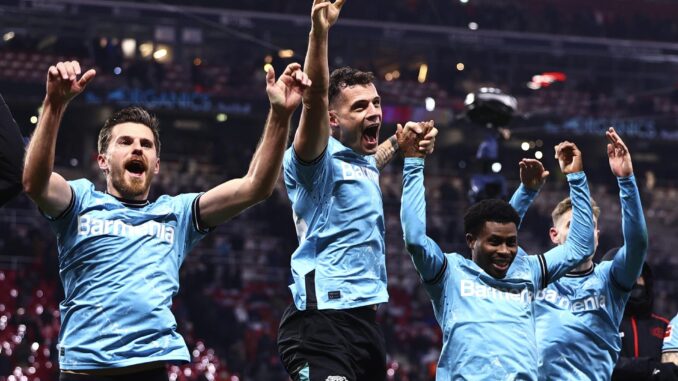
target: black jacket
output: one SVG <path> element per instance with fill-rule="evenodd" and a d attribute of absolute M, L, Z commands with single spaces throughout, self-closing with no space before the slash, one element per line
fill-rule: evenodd
<path fill-rule="evenodd" d="M 651 270 L 646 262 L 643 267 L 641 274 L 645 281 L 645 287 L 634 286 L 624 312 L 624 316 L 620 325 L 620 334 L 622 338 L 622 346 L 619 359 L 614 369 L 611 381 L 668 381 L 678 380 L 677 368 L 672 364 L 662 364 L 661 361 L 663 341 L 666 329 L 669 323 L 667 319 L 652 312 L 653 308 L 653 279 Z"/>

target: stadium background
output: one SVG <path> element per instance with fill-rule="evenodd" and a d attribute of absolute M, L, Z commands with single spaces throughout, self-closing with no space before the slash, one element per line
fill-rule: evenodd
<path fill-rule="evenodd" d="M 440 132 L 426 171 L 429 234 L 447 251 L 466 252 L 460 219 L 474 192 L 471 181 L 509 196 L 518 183 L 517 163 L 521 157 L 540 157 L 552 174 L 521 228 L 520 244 L 532 252 L 549 249 L 550 210 L 568 191 L 552 157 L 554 144 L 568 138 L 580 146 L 594 197 L 601 206 L 599 256 L 622 243 L 618 189 L 606 161 L 603 130 L 613 124 L 630 147 L 650 233 L 649 261 L 655 271 L 656 309 L 666 317 L 678 312 L 678 257 L 672 251 L 678 244 L 678 162 L 675 158 L 678 134 L 678 3 L 674 0 L 599 0 L 594 4 L 581 0 L 510 1 L 494 0 L 349 0 L 330 36 L 330 67 L 350 65 L 375 72 L 385 111 L 381 139 L 391 136 L 398 121 L 434 119 Z M 161 118 L 162 169 L 152 188 L 152 196 L 202 190 L 245 173 L 268 109 L 264 87 L 264 65 L 271 64 L 279 71 L 290 61 L 303 61 L 310 22 L 310 0 L 203 1 L 0 0 L 0 90 L 27 137 L 36 124 L 47 68 L 59 60 L 76 59 L 99 74 L 85 93 L 73 102 L 62 123 L 56 153 L 57 170 L 70 179 L 84 176 L 104 183 L 95 162 L 97 130 L 112 110 L 138 103 L 153 110 Z M 173 308 L 181 331 L 193 355 L 193 364 L 170 368 L 171 380 L 287 380 L 274 348 L 278 321 L 289 301 L 289 258 L 297 244 L 289 204 L 281 182 L 272 198 L 215 230 L 190 254 L 181 271 L 181 289 Z M 23 195 L 0 211 L 0 381 L 57 380 L 58 303 L 61 296 L 54 236 L 35 208 Z M 389 349 L 389 377 L 393 380 L 432 380 L 442 336 L 403 244 L 399 218 L 402 160 L 396 159 L 381 175 L 387 226 L 387 260 L 391 301 L 378 311 Z M 473 124 L 464 118 L 464 98 L 481 87 L 495 87 L 518 98 L 518 108 L 506 140 L 494 130 Z M 476 158 L 479 145 L 499 148 Z"/>

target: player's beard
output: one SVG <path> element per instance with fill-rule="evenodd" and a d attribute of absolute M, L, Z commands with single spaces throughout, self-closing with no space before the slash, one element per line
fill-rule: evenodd
<path fill-rule="evenodd" d="M 127 177 L 125 168 L 124 167 L 117 170 L 111 171 L 111 180 L 113 188 L 118 191 L 122 198 L 129 199 L 134 199 L 139 196 L 144 195 L 150 186 L 152 178 L 151 170 L 146 170 L 145 176 L 142 178 Z"/>

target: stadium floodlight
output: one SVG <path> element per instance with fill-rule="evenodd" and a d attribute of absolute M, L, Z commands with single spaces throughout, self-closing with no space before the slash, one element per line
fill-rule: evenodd
<path fill-rule="evenodd" d="M 278 54 L 280 58 L 292 58 L 294 55 L 294 51 L 291 49 L 283 49 L 279 50 Z"/>
<path fill-rule="evenodd" d="M 426 63 L 422 63 L 420 66 L 418 76 L 418 82 L 423 84 L 426 81 L 428 73 L 428 66 Z"/>
<path fill-rule="evenodd" d="M 425 100 L 425 106 L 426 110 L 430 112 L 434 111 L 436 106 L 436 102 L 434 98 L 430 97 L 427 97 Z"/>
<path fill-rule="evenodd" d="M 137 43 L 136 39 L 130 38 L 126 38 L 122 40 L 121 45 L 122 52 L 124 57 L 127 58 L 134 58 L 136 53 Z"/>
<path fill-rule="evenodd" d="M 517 107 L 517 101 L 515 97 L 503 93 L 499 89 L 487 87 L 483 87 L 477 92 L 468 94 L 465 100 L 466 115 L 468 119 L 477 124 L 490 127 L 502 127 L 509 124 Z"/>

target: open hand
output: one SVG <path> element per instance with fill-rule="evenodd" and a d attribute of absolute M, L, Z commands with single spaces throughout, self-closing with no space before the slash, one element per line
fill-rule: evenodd
<path fill-rule="evenodd" d="M 609 142 L 607 145 L 607 151 L 610 167 L 613 174 L 618 177 L 627 177 L 633 174 L 633 170 L 631 157 L 627 147 L 613 127 L 610 127 L 606 132 L 606 136 Z"/>
<path fill-rule="evenodd" d="M 544 183 L 550 172 L 545 169 L 540 161 L 535 159 L 530 159 L 524 158 L 519 162 L 520 178 L 522 184 L 529 189 L 538 190 Z"/>
<path fill-rule="evenodd" d="M 272 109 L 288 118 L 294 112 L 301 102 L 303 93 L 307 88 L 311 86 L 311 81 L 298 63 L 292 63 L 288 65 L 283 73 L 277 81 L 275 79 L 275 72 L 272 66 L 266 74 L 267 85 L 266 89 Z"/>
<path fill-rule="evenodd" d="M 92 69 L 89 70 L 78 79 L 81 73 L 81 69 L 78 61 L 68 61 L 66 62 L 61 62 L 49 67 L 48 72 L 46 86 L 47 99 L 54 105 L 64 106 L 72 99 L 83 91 L 87 85 L 96 75 L 96 71 Z"/>

